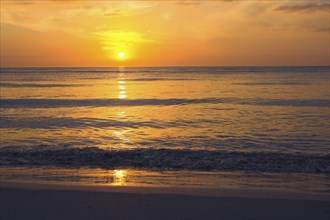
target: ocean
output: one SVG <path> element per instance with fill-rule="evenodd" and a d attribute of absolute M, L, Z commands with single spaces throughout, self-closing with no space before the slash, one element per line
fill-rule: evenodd
<path fill-rule="evenodd" d="M 289 188 L 293 190 L 320 192 L 330 192 L 330 116 L 329 111 L 330 89 L 329 67 L 115 67 L 111 68 L 1 68 L 1 131 L 0 162 L 1 181 L 29 181 L 124 185 L 151 185 L 188 186 L 224 188 L 228 187 L 249 188 Z"/>

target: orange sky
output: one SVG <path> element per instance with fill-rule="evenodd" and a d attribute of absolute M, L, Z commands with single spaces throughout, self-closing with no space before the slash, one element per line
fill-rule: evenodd
<path fill-rule="evenodd" d="M 58 1 L 53 0 L 35 1 L 25 1 L 1 0 L 1 66 L 182 66 L 199 66 L 208 65 L 231 66 L 274 65 L 329 65 L 329 0 L 314 0 L 248 1 L 230 0 L 208 1 L 81 1 L 76 0 Z M 122 59 L 117 55 L 122 51 L 125 55 Z"/>

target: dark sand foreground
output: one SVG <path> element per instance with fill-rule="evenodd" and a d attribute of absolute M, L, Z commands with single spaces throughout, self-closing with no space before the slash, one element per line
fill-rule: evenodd
<path fill-rule="evenodd" d="M 134 187 L 67 186 L 1 183 L 1 209 L 0 220 L 13 219 L 96 219 L 263 219 L 314 219 L 330 219 L 330 198 L 326 195 L 321 195 L 281 192 L 257 191 L 229 190 L 185 189 Z"/>

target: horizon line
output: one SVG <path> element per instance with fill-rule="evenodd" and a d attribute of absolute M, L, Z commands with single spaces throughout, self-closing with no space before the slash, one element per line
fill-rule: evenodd
<path fill-rule="evenodd" d="M 177 68 L 183 67 L 181 68 L 190 67 L 330 67 L 330 63 L 329 65 L 191 65 L 193 66 L 185 65 L 180 65 L 152 66 L 0 66 L 0 69 L 9 68 L 174 68 L 172 67 Z"/>

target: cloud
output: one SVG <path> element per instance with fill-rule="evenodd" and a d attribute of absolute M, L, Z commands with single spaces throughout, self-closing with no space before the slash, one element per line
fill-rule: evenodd
<path fill-rule="evenodd" d="M 312 4 L 298 5 L 284 5 L 279 7 L 273 10 L 277 11 L 299 13 L 308 13 L 325 12 L 329 12 L 330 3 L 324 3 L 316 4 L 310 3 Z"/>
<path fill-rule="evenodd" d="M 322 32 L 329 33 L 330 29 L 329 27 L 325 27 L 323 28 L 319 28 L 313 30 L 316 32 Z"/>
<path fill-rule="evenodd" d="M 8 3 L 18 5 L 31 5 L 36 3 L 32 1 L 11 1 Z"/>
<path fill-rule="evenodd" d="M 183 1 L 178 1 L 174 4 L 181 6 L 194 6 L 199 5 L 204 1 L 204 3 L 208 1 L 203 0 L 181 0 Z M 234 2 L 243 1 L 241 0 L 214 0 L 212 1 L 225 2 Z"/>
<path fill-rule="evenodd" d="M 119 16 L 121 16 L 125 15 L 121 12 L 110 12 L 103 15 L 107 17 Z"/>
<path fill-rule="evenodd" d="M 190 1 L 182 1 L 176 2 L 176 5 L 185 6 L 193 6 L 201 4 L 200 3 L 200 1 L 198 0 L 192 1 L 194 0 Z"/>

